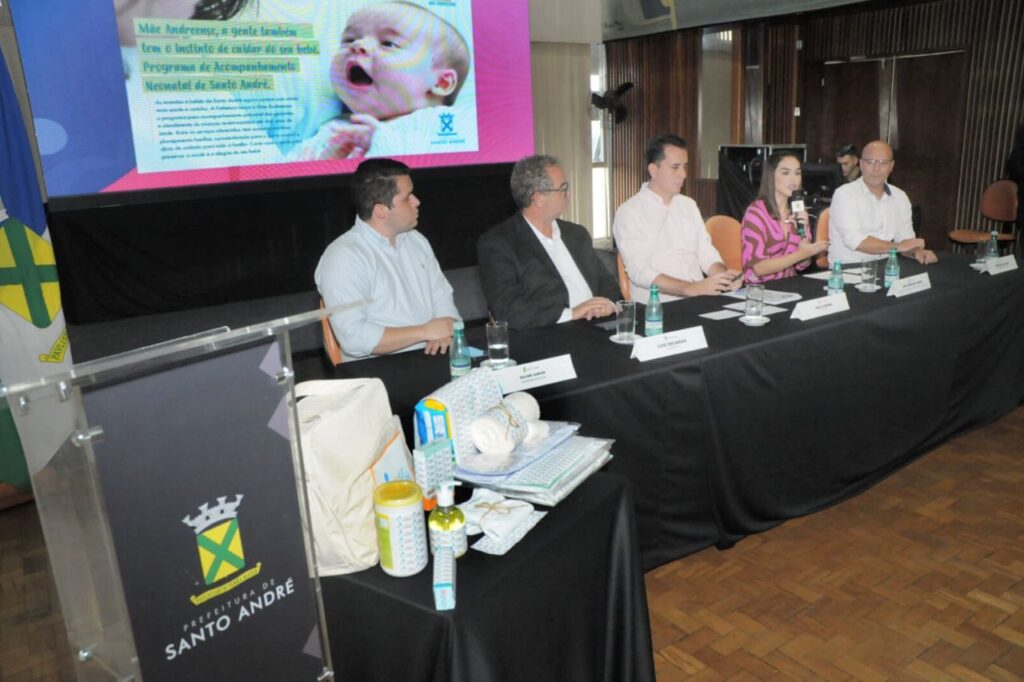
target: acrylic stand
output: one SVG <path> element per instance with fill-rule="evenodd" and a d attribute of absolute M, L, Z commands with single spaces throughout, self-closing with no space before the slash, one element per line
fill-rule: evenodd
<path fill-rule="evenodd" d="M 21 437 L 79 681 L 257 679 L 244 669 L 255 665 L 259 679 L 334 680 L 308 517 L 303 461 L 296 426 L 289 331 L 346 308 L 338 306 L 235 330 L 223 328 L 75 366 L 69 371 L 0 389 L 0 398 L 7 397 Z"/>

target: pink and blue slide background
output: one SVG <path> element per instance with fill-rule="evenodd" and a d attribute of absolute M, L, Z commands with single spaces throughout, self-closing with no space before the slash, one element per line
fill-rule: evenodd
<path fill-rule="evenodd" d="M 351 172 L 359 163 L 354 160 L 291 163 L 139 174 L 136 169 L 122 65 L 112 0 L 9 0 L 24 68 L 49 197 L 58 197 L 344 173 Z M 509 162 L 533 152 L 533 139 L 528 0 L 473 0 L 479 151 L 472 152 L 401 157 L 412 167 L 455 166 Z"/>

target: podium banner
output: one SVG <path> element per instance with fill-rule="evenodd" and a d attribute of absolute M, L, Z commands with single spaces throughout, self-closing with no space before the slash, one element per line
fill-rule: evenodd
<path fill-rule="evenodd" d="M 84 392 L 85 413 L 94 432 L 93 449 L 142 677 L 148 682 L 192 680 L 315 680 L 324 669 L 314 590 L 306 554 L 289 434 L 287 388 L 275 379 L 282 366 L 278 344 L 271 341 Z"/>

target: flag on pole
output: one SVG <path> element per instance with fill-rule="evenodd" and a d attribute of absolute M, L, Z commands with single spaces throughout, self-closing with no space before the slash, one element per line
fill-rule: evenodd
<path fill-rule="evenodd" d="M 44 208 L 25 128 L 5 60 L 0 57 L 0 383 L 10 385 L 69 369 L 72 363 L 60 296 L 55 259 L 46 224 Z M 0 481 L 25 490 L 29 485 L 29 471 L 37 470 L 54 454 L 66 437 L 71 408 L 59 419 L 47 418 L 44 409 L 32 410 L 37 414 L 22 420 L 16 405 L 4 405 L 0 412 Z M 25 453 L 29 454 L 34 466 L 26 468 Z"/>

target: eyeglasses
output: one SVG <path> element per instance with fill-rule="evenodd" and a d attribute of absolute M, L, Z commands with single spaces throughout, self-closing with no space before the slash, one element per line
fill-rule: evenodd
<path fill-rule="evenodd" d="M 538 192 L 543 193 L 559 192 L 563 194 L 563 195 L 567 195 L 569 190 L 569 183 L 566 181 L 556 188 L 538 190 Z"/>
<path fill-rule="evenodd" d="M 861 162 L 873 167 L 882 166 L 886 166 L 892 163 L 892 159 L 876 159 L 860 158 Z"/>

